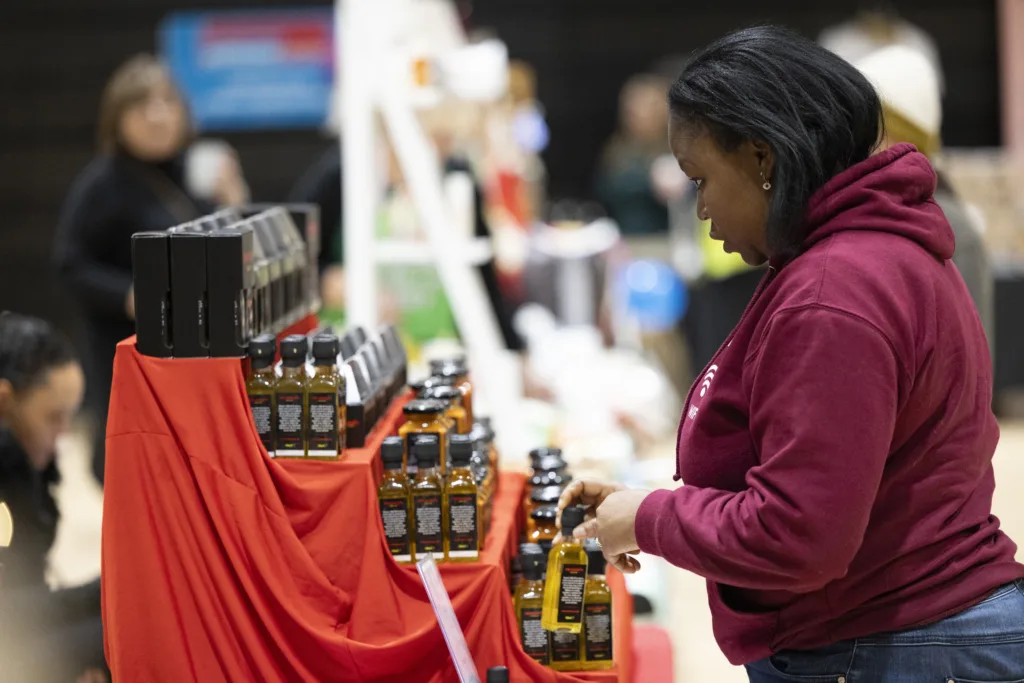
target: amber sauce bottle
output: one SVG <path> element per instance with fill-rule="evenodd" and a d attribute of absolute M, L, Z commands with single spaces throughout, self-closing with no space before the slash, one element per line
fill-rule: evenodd
<path fill-rule="evenodd" d="M 448 386 L 438 386 L 424 389 L 422 396 L 425 399 L 431 399 L 443 401 L 447 406 L 445 413 L 448 418 L 453 424 L 455 433 L 462 434 L 469 434 L 471 425 L 468 419 L 467 412 L 462 405 L 463 395 L 457 388 Z"/>
<path fill-rule="evenodd" d="M 527 536 L 527 542 L 539 545 L 546 556 L 551 552 L 554 540 L 558 534 L 557 519 L 557 507 L 552 504 L 534 509 L 531 515 L 532 527 Z"/>
<path fill-rule="evenodd" d="M 495 442 L 496 435 L 492 423 L 492 419 L 489 417 L 477 417 L 476 424 L 481 430 L 484 441 L 487 445 L 488 455 L 491 462 L 491 467 L 496 474 L 499 470 L 500 466 L 500 455 Z"/>
<path fill-rule="evenodd" d="M 556 505 L 562 492 L 562 488 L 555 486 L 539 486 L 531 488 L 527 501 L 527 505 L 525 509 L 526 519 L 524 527 L 526 537 L 529 538 L 536 524 L 532 513 L 539 508 L 552 505 Z"/>
<path fill-rule="evenodd" d="M 337 336 L 331 335 L 319 335 L 313 338 L 312 347 L 314 370 L 307 383 L 307 419 L 306 430 L 308 442 L 308 453 L 310 457 L 336 459 L 341 455 L 342 446 L 339 440 L 345 424 L 345 396 L 341 393 L 343 386 L 339 382 L 339 371 L 336 363 L 339 345 Z"/>
<path fill-rule="evenodd" d="M 439 466 L 441 437 L 437 434 L 423 433 L 412 446 L 412 455 L 418 464 L 417 472 L 411 484 L 411 493 L 413 513 L 413 560 L 430 553 L 434 555 L 437 561 L 445 561 L 445 523 L 447 515 L 444 503 L 444 480 L 440 472 Z"/>
<path fill-rule="evenodd" d="M 475 562 L 479 560 L 482 537 L 479 509 L 478 488 L 470 467 L 473 451 L 473 442 L 469 435 L 457 434 L 450 437 L 451 466 L 445 480 L 445 494 L 444 507 L 446 511 L 445 530 L 445 555 L 450 562 Z"/>
<path fill-rule="evenodd" d="M 565 508 L 562 514 L 561 542 L 553 546 L 549 556 L 545 582 L 544 603 L 542 621 L 544 628 L 549 631 L 568 631 L 578 635 L 582 629 L 582 619 L 584 595 L 588 558 L 579 541 L 573 538 L 573 530 L 584 522 L 584 510 L 576 506 Z"/>
<path fill-rule="evenodd" d="M 435 360 L 430 363 L 431 374 L 440 376 L 451 377 L 454 381 L 454 385 L 462 392 L 464 399 L 463 403 L 469 417 L 469 424 L 474 423 L 473 402 L 473 386 L 469 376 L 469 372 L 465 357 Z"/>
<path fill-rule="evenodd" d="M 531 548 L 527 546 L 519 556 L 522 569 L 522 578 L 516 587 L 514 599 L 514 608 L 523 648 L 527 655 L 543 665 L 550 665 L 550 650 L 549 637 L 542 624 L 544 597 L 544 583 L 542 579 L 544 568 L 544 557 L 539 548 Z"/>
<path fill-rule="evenodd" d="M 434 400 L 413 400 L 406 404 L 403 409 L 407 421 L 399 428 L 398 433 L 405 442 L 405 467 L 407 475 L 411 478 L 415 475 L 418 467 L 413 451 L 413 446 L 425 435 L 435 435 L 439 441 L 440 467 L 443 475 L 446 471 L 447 438 L 449 433 L 449 423 L 445 413 L 446 407 L 444 403 Z"/>
<path fill-rule="evenodd" d="M 380 451 L 384 471 L 382 481 L 378 489 L 378 502 L 387 546 L 394 559 L 399 562 L 410 562 L 412 558 L 412 517 L 411 494 L 409 483 L 403 469 L 404 443 L 400 437 L 393 436 L 385 438 Z"/>
<path fill-rule="evenodd" d="M 583 544 L 588 557 L 588 572 L 584 600 L 584 625 L 581 637 L 581 657 L 583 670 L 604 670 L 614 667 L 612 601 L 612 595 L 606 580 L 606 560 L 602 551 L 595 541 L 590 539 Z"/>
<path fill-rule="evenodd" d="M 493 510 L 493 501 L 497 486 L 497 476 L 491 465 L 486 449 L 486 444 L 477 436 L 471 436 L 473 443 L 473 454 L 471 460 L 470 467 L 478 487 L 478 495 L 483 537 L 485 540 L 489 533 L 491 526 Z"/>
<path fill-rule="evenodd" d="M 277 430 L 277 438 L 276 453 L 277 457 L 301 457 L 306 455 L 307 449 L 305 428 L 308 409 L 306 399 L 308 381 L 305 368 L 307 353 L 307 337 L 300 335 L 292 335 L 281 341 L 280 352 L 282 359 L 282 375 L 276 380 Z"/>
<path fill-rule="evenodd" d="M 277 346 L 276 339 L 271 335 L 261 335 L 250 341 L 248 351 L 250 365 L 246 383 L 246 389 L 249 403 L 255 426 L 261 442 L 270 457 L 276 457 L 276 411 L 275 386 L 277 378 L 274 368 L 275 355 Z"/>

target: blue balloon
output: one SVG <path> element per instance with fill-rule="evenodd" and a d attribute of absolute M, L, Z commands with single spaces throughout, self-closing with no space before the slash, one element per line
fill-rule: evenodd
<path fill-rule="evenodd" d="M 673 328 L 685 314 L 688 303 L 688 292 L 685 284 L 672 267 L 662 261 L 643 259 L 630 262 L 620 272 L 618 286 L 621 300 L 629 314 L 636 319 L 643 332 L 658 332 Z"/>

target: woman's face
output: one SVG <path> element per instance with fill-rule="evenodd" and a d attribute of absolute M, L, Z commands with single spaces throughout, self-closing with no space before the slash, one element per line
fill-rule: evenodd
<path fill-rule="evenodd" d="M 185 139 L 187 125 L 185 109 L 176 91 L 166 79 L 159 79 L 152 87 L 147 97 L 128 108 L 122 117 L 120 132 L 121 140 L 130 154 L 145 161 L 160 162 L 171 158 L 180 152 Z"/>
<path fill-rule="evenodd" d="M 76 361 L 53 368 L 46 372 L 41 382 L 19 392 L 14 392 L 9 382 L 0 381 L 0 416 L 24 451 L 35 469 L 42 470 L 51 462 L 55 452 L 57 439 L 67 431 L 82 402 L 85 385 L 84 373 Z"/>
<path fill-rule="evenodd" d="M 729 253 L 738 253 L 746 263 L 756 266 L 768 261 L 766 230 L 770 192 L 763 189 L 764 182 L 771 180 L 772 154 L 765 144 L 744 141 L 735 151 L 725 152 L 702 127 L 689 125 L 673 116 L 669 126 L 670 147 L 681 169 L 697 187 L 697 210 L 700 220 L 711 220 L 710 237 L 722 241 L 724 250 Z"/>

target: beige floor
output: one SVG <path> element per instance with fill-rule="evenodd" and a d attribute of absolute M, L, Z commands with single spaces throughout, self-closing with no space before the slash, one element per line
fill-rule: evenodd
<path fill-rule="evenodd" d="M 52 582 L 56 585 L 73 585 L 87 581 L 98 575 L 100 566 L 100 533 L 102 506 L 101 492 L 88 473 L 86 442 L 80 438 L 69 438 L 61 446 L 61 466 L 65 477 L 58 494 L 64 515 L 52 557 Z M 670 610 L 659 619 L 674 635 L 676 683 L 740 683 L 747 680 L 742 670 L 729 665 L 719 651 L 713 640 L 703 581 L 694 575 L 667 567 L 660 567 L 670 600 Z M 1009 534 L 1024 545 L 1024 422 L 1014 425 L 1004 425 L 1002 437 L 996 456 L 997 488 L 995 508 Z"/>

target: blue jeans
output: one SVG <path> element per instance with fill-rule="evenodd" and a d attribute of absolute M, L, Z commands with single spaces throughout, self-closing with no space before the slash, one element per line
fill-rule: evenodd
<path fill-rule="evenodd" d="M 1024 683 L 1024 580 L 1000 588 L 979 604 L 951 617 L 921 628 L 842 642 L 812 651 L 784 651 L 747 666 L 750 683 Z"/>

